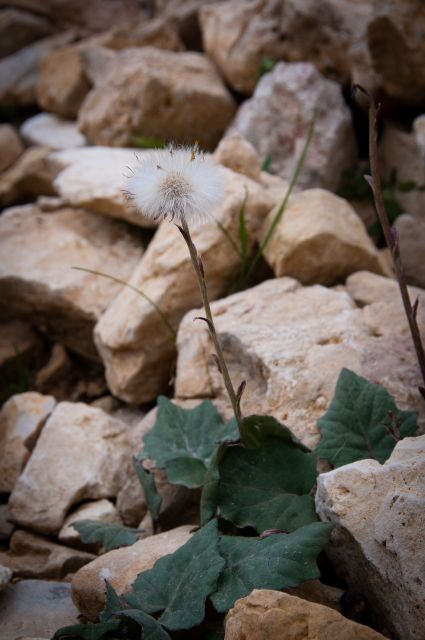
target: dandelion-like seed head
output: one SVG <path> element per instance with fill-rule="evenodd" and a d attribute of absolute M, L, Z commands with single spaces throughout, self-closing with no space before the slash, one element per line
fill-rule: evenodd
<path fill-rule="evenodd" d="M 128 180 L 128 192 L 140 214 L 155 221 L 166 220 L 182 225 L 194 226 L 209 219 L 212 211 L 222 200 L 224 189 L 223 179 L 221 169 L 212 159 L 195 148 L 178 148 L 170 147 L 164 150 L 156 151 L 141 157 L 138 165 L 134 169 L 133 174 Z"/>

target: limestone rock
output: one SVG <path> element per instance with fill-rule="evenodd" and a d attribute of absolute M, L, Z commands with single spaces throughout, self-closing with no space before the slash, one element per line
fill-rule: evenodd
<path fill-rule="evenodd" d="M 0 592 L 4 591 L 11 579 L 13 574 L 9 567 L 2 565 L 0 565 Z"/>
<path fill-rule="evenodd" d="M 11 55 L 26 46 L 39 39 L 52 34 L 53 30 L 51 23 L 43 17 L 32 13 L 15 8 L 10 7 L 0 11 L 0 58 Z"/>
<path fill-rule="evenodd" d="M 425 289 L 425 263 L 424 259 L 425 251 L 425 215 L 420 220 L 408 214 L 404 214 L 397 219 L 394 225 L 398 232 L 399 238 L 400 253 L 406 278 L 408 283 Z"/>
<path fill-rule="evenodd" d="M 116 496 L 125 481 L 131 450 L 131 439 L 129 427 L 122 422 L 107 415 L 102 410 L 93 408 L 81 403 L 62 402 L 58 404 L 45 426 L 30 459 L 23 473 L 16 484 L 9 502 L 11 520 L 34 531 L 51 535 L 59 532 L 70 508 L 83 500 L 92 500 Z"/>
<path fill-rule="evenodd" d="M 425 569 L 425 554 L 421 539 L 425 523 L 425 496 L 424 492 L 425 472 L 425 436 L 413 438 L 405 438 L 397 444 L 390 458 L 382 466 L 376 460 L 364 460 L 344 466 L 319 476 L 316 498 L 316 509 L 321 519 L 335 524 L 327 550 L 337 571 L 342 575 L 351 588 L 360 592 L 368 603 L 373 614 L 387 631 L 404 640 L 418 640 L 423 639 L 425 610 L 425 586 L 423 580 Z M 388 592 L 393 596 L 388 599 Z"/>
<path fill-rule="evenodd" d="M 17 320 L 0 323 L 0 373 L 2 381 L 5 386 L 15 378 L 17 370 L 19 370 L 19 358 L 29 368 L 39 360 L 43 350 L 40 338 L 29 324 Z"/>
<path fill-rule="evenodd" d="M 143 19 L 134 21 L 129 25 L 122 27 L 116 27 L 105 33 L 97 37 L 96 44 L 116 50 L 126 49 L 126 48 L 150 46 L 171 51 L 181 51 L 185 49 L 179 35 L 176 21 L 168 18 L 159 16 L 159 17 L 148 20 Z"/>
<path fill-rule="evenodd" d="M 62 579 L 78 571 L 81 567 L 90 562 L 95 558 L 93 554 L 63 546 L 52 542 L 48 539 L 22 530 L 18 530 L 13 533 L 10 543 L 10 549 L 6 552 L 0 552 L 0 562 L 10 568 L 13 572 L 14 577 L 48 579 Z"/>
<path fill-rule="evenodd" d="M 261 166 L 259 158 L 253 146 L 248 142 L 239 134 L 224 138 L 219 144 L 214 154 L 215 160 L 220 164 L 232 170 L 237 173 L 240 173 L 258 182 L 261 182 Z"/>
<path fill-rule="evenodd" d="M 193 144 L 196 140 L 203 148 L 212 148 L 217 144 L 235 112 L 235 103 L 207 57 L 198 53 L 175 53 L 149 47 L 125 49 L 115 55 L 105 73 L 83 103 L 79 115 L 80 128 L 92 144 L 118 146 L 131 145 L 137 135 L 158 138 L 162 140 Z"/>
<path fill-rule="evenodd" d="M 0 507 L 0 544 L 8 543 L 8 541 L 12 534 L 14 529 L 14 525 L 10 522 L 9 523 L 8 517 L 9 513 L 7 504 L 2 504 Z"/>
<path fill-rule="evenodd" d="M 393 305 L 397 310 L 400 317 L 398 330 L 404 332 L 407 327 L 402 326 L 404 309 L 402 303 L 398 282 L 394 279 L 386 278 L 379 275 L 364 271 L 360 271 L 353 274 L 348 277 L 345 285 L 346 289 L 350 295 L 360 307 L 365 307 L 374 303 L 388 305 L 388 309 Z M 421 305 L 424 294 L 424 290 L 417 287 L 410 286 L 408 289 L 411 300 L 419 299 L 419 306 Z M 422 313 L 419 308 L 419 321 L 422 317 Z M 385 331 L 385 326 L 383 326 L 381 331 Z"/>
<path fill-rule="evenodd" d="M 330 192 L 320 189 L 311 189 L 292 196 L 264 252 L 265 257 L 277 276 L 285 275 L 295 277 L 304 284 L 322 284 L 329 285 L 344 279 L 352 272 L 363 270 L 389 275 L 385 271 L 379 255 L 359 217 L 346 201 Z M 277 211 L 272 209 L 264 224 L 264 237 Z"/>
<path fill-rule="evenodd" d="M 308 187 L 321 187 L 335 190 L 338 186 L 343 171 L 352 165 L 356 155 L 350 112 L 343 99 L 340 88 L 335 82 L 326 79 L 309 63 L 281 63 L 275 66 L 274 70 L 261 78 L 255 90 L 253 97 L 242 104 L 227 132 L 229 134 L 239 133 L 253 144 L 262 162 L 271 155 L 270 171 L 284 178 L 290 178 L 301 152 L 315 110 L 316 112 L 316 124 L 309 151 L 298 181 L 299 186 Z"/>
<path fill-rule="evenodd" d="M 50 157 L 51 164 L 59 173 L 54 182 L 55 188 L 65 202 L 76 207 L 83 207 L 94 212 L 126 220 L 142 227 L 153 227 L 152 222 L 140 216 L 125 196 L 126 178 L 129 174 L 129 167 L 137 165 L 137 158 L 144 154 L 133 149 L 119 149 L 104 147 L 89 147 L 80 149 L 68 150 L 53 153 Z"/>
<path fill-rule="evenodd" d="M 383 384 L 394 397 L 400 408 L 418 410 L 420 427 L 425 427 L 425 411 L 417 387 L 420 383 L 420 375 L 407 325 L 399 301 L 376 302 L 359 309 L 348 293 L 319 286 L 303 287 L 290 277 L 267 281 L 249 290 L 230 296 L 212 304 L 212 311 L 235 387 L 244 379 L 248 382 L 242 400 L 242 410 L 245 415 L 259 412 L 272 415 L 284 423 L 308 446 L 314 446 L 318 439 L 317 421 L 326 411 L 333 396 L 336 381 L 342 368 L 349 368 L 372 382 Z M 225 398 L 222 379 L 210 357 L 213 348 L 206 329 L 192 320 L 198 311 L 190 311 L 180 325 L 177 342 L 178 354 L 175 394 L 180 398 Z M 419 303 L 418 322 L 425 329 L 425 312 Z M 422 290 L 420 300 L 425 296 Z"/>
<path fill-rule="evenodd" d="M 11 208 L 0 217 L 0 308 L 3 313 L 27 317 L 42 330 L 48 332 L 51 339 L 55 339 L 87 357 L 97 359 L 92 336 L 93 327 L 102 312 L 119 291 L 122 285 L 94 275 L 73 270 L 74 266 L 104 271 L 127 281 L 143 250 L 128 231 L 115 222 L 82 210 L 63 209 L 53 213 L 42 213 L 33 205 Z"/>
<path fill-rule="evenodd" d="M 15 640 L 24 636 L 50 638 L 59 627 L 77 624 L 78 611 L 72 603 L 70 595 L 70 587 L 69 583 L 38 580 L 23 580 L 9 586 L 3 594 L 0 600 L 0 618 L 2 622 L 2 640 Z"/>
<path fill-rule="evenodd" d="M 53 410 L 56 403 L 54 398 L 50 396 L 44 396 L 35 392 L 27 392 L 12 396 L 4 405 L 0 413 L 0 492 L 10 493 L 13 489 L 16 481 L 30 456 L 46 420 Z"/>
<path fill-rule="evenodd" d="M 85 519 L 108 523 L 122 524 L 119 514 L 114 504 L 110 500 L 104 499 L 84 503 L 65 519 L 64 523 L 58 535 L 59 541 L 67 545 L 81 544 L 81 537 L 77 530 L 73 528 L 72 523 Z"/>
<path fill-rule="evenodd" d="M 125 401 L 140 403 L 153 400 L 158 394 L 166 390 L 170 378 L 175 349 L 168 329 L 159 319 L 151 304 L 136 293 L 128 289 L 122 291 L 99 321 L 95 333 L 96 343 L 104 363 L 109 387 L 114 394 Z M 187 310 L 200 306 L 199 290 L 186 245 L 175 227 L 165 222 L 159 228 L 130 280 L 131 284 L 142 291 L 162 309 L 175 329 Z M 225 195 L 222 203 L 212 214 L 223 226 L 235 243 L 239 243 L 239 212 L 245 197 L 245 186 L 248 194 L 245 213 L 251 243 L 262 220 L 274 204 L 274 200 L 260 185 L 241 175 L 224 169 L 226 182 Z M 216 223 L 212 222 L 194 230 L 193 239 L 203 259 L 210 298 L 214 299 L 223 294 L 237 276 L 240 260 L 237 253 Z"/>
<path fill-rule="evenodd" d="M 365 626 L 349 620 L 334 610 L 319 604 L 309 602 L 300 598 L 276 591 L 268 590 L 254 590 L 250 595 L 237 601 L 226 617 L 225 640 L 267 640 L 273 638 L 273 640 L 342 640 L 385 640 L 383 635 Z"/>
<path fill-rule="evenodd" d="M 0 172 L 2 172 L 9 168 L 19 157 L 23 151 L 23 147 L 21 141 L 14 128 L 8 124 L 0 125 Z"/>
<path fill-rule="evenodd" d="M 26 150 L 11 167 L 0 176 L 0 206 L 5 207 L 19 201 L 31 200 L 41 194 L 48 195 L 56 195 L 52 185 L 55 174 L 53 169 L 49 164 L 48 159 L 50 152 L 50 148 L 46 147 L 33 147 Z"/>
<path fill-rule="evenodd" d="M 173 553 L 190 539 L 193 527 L 186 525 L 139 541 L 131 546 L 113 550 L 101 556 L 78 571 L 72 581 L 72 598 L 79 611 L 91 621 L 95 621 L 103 608 L 105 592 L 105 578 L 120 595 L 128 591 L 138 574 L 143 571 L 151 569 L 157 560 L 166 555 Z"/>
<path fill-rule="evenodd" d="M 84 146 L 86 142 L 85 138 L 78 130 L 75 122 L 65 120 L 49 113 L 41 113 L 26 120 L 21 127 L 20 131 L 23 138 L 28 144 L 33 145 L 48 146 L 54 149 L 66 149 Z"/>

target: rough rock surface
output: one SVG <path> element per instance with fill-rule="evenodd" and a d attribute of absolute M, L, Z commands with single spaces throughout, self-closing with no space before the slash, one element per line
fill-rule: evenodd
<path fill-rule="evenodd" d="M 25 464 L 28 460 L 46 420 L 53 410 L 56 403 L 52 396 L 44 396 L 36 392 L 27 392 L 13 396 L 4 404 L 0 414 L 0 492 L 9 493 L 14 489 L 15 483 Z"/>
<path fill-rule="evenodd" d="M 395 225 L 399 235 L 399 243 L 401 256 L 406 277 L 408 283 L 425 289 L 425 262 L 424 257 L 425 253 L 425 215 L 420 220 L 408 214 L 403 214 L 396 220 Z"/>
<path fill-rule="evenodd" d="M 0 592 L 4 591 L 11 579 L 13 574 L 9 567 L 0 564 Z"/>
<path fill-rule="evenodd" d="M 53 30 L 53 25 L 43 17 L 32 13 L 15 8 L 10 7 L 0 11 L 0 58 L 8 56 L 39 39 L 52 34 Z"/>
<path fill-rule="evenodd" d="M 11 520 L 34 531 L 51 535 L 59 532 L 70 508 L 82 501 L 116 496 L 125 481 L 127 468 L 131 452 L 131 439 L 129 427 L 119 420 L 112 418 L 101 410 L 79 403 L 62 402 L 58 404 L 42 431 L 31 457 L 17 483 L 9 501 Z"/>
<path fill-rule="evenodd" d="M 212 304 L 212 310 L 218 332 L 235 386 L 246 379 L 247 386 L 242 399 L 243 414 L 260 412 L 273 415 L 284 423 L 308 446 L 316 445 L 318 437 L 316 422 L 326 411 L 333 396 L 336 381 L 342 368 L 346 367 L 374 382 L 383 384 L 403 409 L 418 409 L 422 428 L 425 417 L 423 403 L 417 391 L 420 376 L 405 317 L 399 299 L 393 295 L 388 301 L 377 301 L 359 309 L 346 291 L 328 289 L 318 285 L 304 288 L 292 278 L 282 278 L 267 281 L 249 290 L 235 294 Z M 198 311 L 190 311 L 180 325 L 177 342 L 178 350 L 176 396 L 182 398 L 225 397 L 221 377 L 210 355 L 213 349 L 206 329 L 192 320 Z M 425 329 L 425 307 L 419 303 L 419 324 Z M 367 273 L 365 278 L 379 283 L 388 279 Z M 420 301 L 425 296 L 421 290 Z M 387 282 L 397 286 L 393 280 Z"/>
<path fill-rule="evenodd" d="M 239 134 L 236 134 L 222 139 L 214 153 L 214 157 L 216 162 L 228 168 L 237 173 L 240 173 L 258 182 L 261 182 L 261 164 L 257 153 L 253 146 Z"/>
<path fill-rule="evenodd" d="M 93 342 L 92 332 L 94 324 L 108 304 L 120 290 L 121 285 L 91 274 L 77 271 L 71 268 L 76 266 L 108 272 L 127 281 L 142 252 L 142 248 L 132 236 L 120 224 L 93 213 L 80 210 L 65 209 L 50 213 L 42 213 L 33 205 L 9 209 L 0 218 L 0 308 L 3 313 L 28 318 L 52 337 L 86 356 L 97 358 Z"/>
<path fill-rule="evenodd" d="M 17 320 L 0 323 L 0 374 L 5 385 L 7 384 L 7 379 L 13 377 L 16 372 L 16 367 L 14 366 L 19 358 L 23 359 L 28 367 L 37 361 L 42 352 L 42 344 L 40 338 L 30 325 L 24 322 Z"/>
<path fill-rule="evenodd" d="M 226 617 L 225 640 L 270 640 L 330 640 L 385 640 L 381 634 L 365 626 L 349 620 L 333 609 L 276 591 L 268 590 L 254 590 L 250 595 L 237 601 Z"/>
<path fill-rule="evenodd" d="M 142 156 L 144 152 L 138 152 L 134 149 L 120 149 L 105 147 L 89 147 L 85 148 L 62 151 L 51 154 L 49 161 L 58 173 L 54 183 L 55 188 L 65 202 L 76 207 L 82 207 L 98 213 L 126 220 L 143 227 L 153 227 L 152 222 L 140 216 L 125 196 L 126 176 L 130 176 L 130 171 L 138 162 L 137 158 Z"/>
<path fill-rule="evenodd" d="M 14 525 L 10 522 L 9 523 L 8 517 L 9 513 L 7 504 L 2 504 L 0 507 L 0 543 L 2 544 L 7 543 L 10 538 L 12 534 L 14 529 Z"/>
<path fill-rule="evenodd" d="M 424 631 L 425 607 L 425 553 L 421 535 L 425 526 L 425 436 L 413 438 L 405 438 L 397 444 L 390 458 L 382 466 L 376 460 L 364 460 L 344 466 L 319 476 L 316 498 L 316 509 L 321 519 L 335 524 L 327 550 L 337 569 L 353 590 L 360 591 L 370 606 L 370 610 L 387 630 L 403 640 L 422 640 Z"/>
<path fill-rule="evenodd" d="M 2 124 L 0 127 L 0 172 L 2 172 L 9 168 L 19 157 L 23 151 L 23 147 L 20 139 L 14 128 L 8 124 Z"/>
<path fill-rule="evenodd" d="M 0 175 L 0 206 L 5 207 L 19 201 L 31 200 L 41 194 L 48 195 L 56 195 L 52 185 L 55 174 L 48 161 L 51 150 L 49 147 L 33 147 L 26 150 L 9 169 Z"/>
<path fill-rule="evenodd" d="M 265 257 L 277 276 L 285 275 L 295 277 L 304 284 L 322 284 L 329 285 L 344 279 L 351 273 L 361 270 L 365 270 L 386 275 L 379 253 L 373 244 L 362 222 L 347 201 L 327 191 L 320 189 L 311 189 L 292 196 L 264 252 Z M 265 221 L 263 233 L 264 237 L 276 213 L 274 208 Z"/>
<path fill-rule="evenodd" d="M 105 591 L 105 578 L 114 588 L 118 594 L 122 594 L 129 590 L 132 584 L 139 573 L 152 568 L 156 561 L 163 556 L 173 553 L 190 539 L 192 528 L 189 524 L 169 531 L 141 540 L 130 546 L 108 552 L 79 570 L 72 580 L 72 598 L 79 611 L 91 621 L 95 621 L 103 607 Z"/>
<path fill-rule="evenodd" d="M 344 103 L 340 87 L 335 82 L 326 79 L 309 63 L 282 63 L 276 65 L 274 70 L 261 78 L 252 97 L 241 105 L 234 120 L 228 129 L 227 134 L 239 133 L 254 145 L 262 162 L 271 155 L 270 171 L 284 178 L 291 177 L 305 141 L 314 112 L 316 112 L 315 128 L 309 151 L 298 181 L 299 186 L 308 187 L 321 187 L 335 190 L 338 186 L 343 171 L 351 166 L 355 157 L 355 145 L 349 109 Z"/>
<path fill-rule="evenodd" d="M 20 132 L 26 143 L 30 145 L 43 145 L 51 147 L 53 149 L 66 149 L 84 146 L 86 142 L 85 138 L 78 130 L 75 122 L 69 121 L 48 113 L 41 113 L 26 120 L 21 127 Z"/>
<path fill-rule="evenodd" d="M 59 627 L 77 624 L 78 611 L 72 603 L 70 595 L 70 587 L 69 583 L 38 580 L 23 580 L 9 586 L 3 594 L 0 600 L 0 612 L 2 640 L 15 640 L 24 636 L 31 637 L 50 638 Z"/>
<path fill-rule="evenodd" d="M 58 535 L 59 542 L 69 545 L 82 544 L 80 535 L 77 530 L 73 528 L 72 523 L 85 519 L 109 523 L 123 524 L 117 509 L 111 501 L 106 499 L 102 499 L 85 503 L 79 507 L 65 519 L 64 523 Z"/>
<path fill-rule="evenodd" d="M 0 562 L 11 569 L 14 577 L 48 579 L 63 579 L 79 570 L 83 566 L 96 558 L 93 554 L 56 544 L 46 538 L 22 530 L 18 530 L 13 533 L 10 542 L 10 548 L 7 552 L 0 551 Z"/>
<path fill-rule="evenodd" d="M 183 143 L 199 142 L 201 147 L 212 148 L 217 144 L 235 112 L 234 102 L 208 58 L 200 53 L 175 53 L 149 47 L 128 49 L 116 54 L 94 88 L 88 95 L 81 108 L 79 115 L 79 126 L 91 143 L 100 145 L 127 146 L 134 143 L 134 136 L 146 136 Z"/>
<path fill-rule="evenodd" d="M 120 293 L 97 324 L 95 332 L 96 343 L 106 368 L 108 384 L 112 392 L 124 401 L 140 403 L 153 400 L 158 394 L 166 390 L 170 378 L 175 349 L 169 331 L 159 318 L 151 304 L 136 293 L 127 289 Z M 200 306 L 200 293 L 186 245 L 175 227 L 165 222 L 159 228 L 130 280 L 131 284 L 141 290 L 155 302 L 167 316 L 173 327 L 177 328 L 178 324 L 186 311 Z M 274 204 L 273 198 L 256 183 L 241 175 L 224 169 L 226 181 L 225 196 L 221 205 L 212 214 L 224 227 L 235 243 L 239 243 L 239 212 L 245 197 L 245 186 L 248 194 L 245 213 L 251 243 L 264 217 Z M 210 298 L 214 299 L 223 294 L 237 276 L 240 259 L 237 253 L 216 223 L 212 222 L 193 230 L 193 239 L 203 259 Z"/>

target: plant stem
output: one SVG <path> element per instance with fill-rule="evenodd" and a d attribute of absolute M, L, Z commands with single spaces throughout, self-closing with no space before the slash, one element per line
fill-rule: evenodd
<path fill-rule="evenodd" d="M 377 143 L 377 109 L 373 100 L 365 90 L 355 86 L 369 98 L 369 152 L 371 172 L 372 176 L 365 176 L 372 189 L 378 215 L 384 234 L 386 242 L 391 254 L 406 316 L 407 318 L 422 377 L 424 383 L 424 387 L 419 387 L 421 395 L 425 398 L 425 354 L 416 317 L 418 305 L 417 301 L 412 305 L 409 294 L 399 248 L 398 235 L 392 230 L 384 204 L 379 169 Z"/>
<path fill-rule="evenodd" d="M 194 270 L 197 277 L 201 295 L 205 311 L 209 332 L 215 348 L 220 370 L 233 410 L 238 427 L 241 439 L 243 442 L 243 436 L 242 417 L 240 409 L 240 396 L 235 392 L 220 343 L 218 337 L 213 318 L 210 306 L 207 288 L 202 263 L 196 248 L 191 237 L 189 229 L 186 222 L 182 221 L 182 225 L 178 227 L 188 247 Z"/>

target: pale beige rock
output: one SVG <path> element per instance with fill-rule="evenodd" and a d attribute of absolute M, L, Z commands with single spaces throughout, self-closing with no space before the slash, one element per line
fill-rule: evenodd
<path fill-rule="evenodd" d="M 71 359 L 62 345 L 56 343 L 53 346 L 48 362 L 37 372 L 34 385 L 37 390 L 42 392 L 47 388 L 69 373 L 72 367 Z"/>
<path fill-rule="evenodd" d="M 318 579 L 312 579 L 301 583 L 295 587 L 282 589 L 284 592 L 302 599 L 334 609 L 340 613 L 341 613 L 342 598 L 346 592 L 337 587 L 325 584 Z"/>
<path fill-rule="evenodd" d="M 119 146 L 132 145 L 134 136 L 141 135 L 179 143 L 192 144 L 196 141 L 204 148 L 214 148 L 235 113 L 235 103 L 208 58 L 201 53 L 176 53 L 148 47 L 127 49 L 117 53 L 95 87 L 88 95 L 81 108 L 79 115 L 79 127 L 92 144 Z"/>
<path fill-rule="evenodd" d="M 353 590 L 361 591 L 375 618 L 391 633 L 404 640 L 419 640 L 423 638 L 425 610 L 425 553 L 422 541 L 422 534 L 425 524 L 425 436 L 413 438 L 405 438 L 397 444 L 390 458 L 382 466 L 376 460 L 363 460 L 349 464 L 319 476 L 316 498 L 316 509 L 321 519 L 335 524 L 327 550 L 336 568 Z M 388 599 L 388 592 L 393 596 Z"/>
<path fill-rule="evenodd" d="M 124 27 L 116 27 L 105 33 L 97 37 L 97 43 L 102 46 L 117 50 L 135 47 L 149 46 L 170 51 L 180 51 L 184 50 L 184 46 L 178 34 L 178 26 L 175 21 L 166 17 L 158 17 L 147 21 L 146 19 L 137 20 Z"/>
<path fill-rule="evenodd" d="M 292 196 L 264 252 L 266 260 L 277 276 L 285 275 L 295 277 L 304 284 L 322 284 L 329 285 L 344 279 L 351 273 L 361 270 L 376 272 L 382 275 L 390 275 L 384 271 L 384 266 L 380 260 L 380 254 L 373 244 L 362 222 L 347 201 L 327 191 L 320 189 L 310 189 Z M 275 208 L 266 219 L 261 235 L 263 240 L 276 213 Z"/>
<path fill-rule="evenodd" d="M 13 574 L 10 568 L 6 566 L 0 564 L 0 592 L 1 592 L 6 588 L 9 583 L 11 579 Z"/>
<path fill-rule="evenodd" d="M 308 153 L 298 180 L 298 185 L 305 187 L 321 187 L 335 190 L 339 185 L 342 172 L 353 164 L 356 154 L 355 145 L 350 112 L 343 99 L 340 87 L 335 82 L 325 79 L 310 63 L 286 63 L 280 62 L 272 71 L 261 78 L 251 99 L 245 101 L 240 107 L 234 120 L 228 129 L 227 134 L 239 133 L 253 145 L 262 161 L 271 156 L 270 171 L 284 178 L 290 178 L 294 171 L 296 162 L 300 156 L 314 112 L 317 112 L 314 132 Z"/>
<path fill-rule="evenodd" d="M 0 58 L 10 55 L 37 40 L 43 37 L 50 35 L 53 31 L 53 26 L 49 21 L 42 17 L 33 13 L 23 11 L 18 8 L 5 8 L 0 11 Z"/>
<path fill-rule="evenodd" d="M 150 303 L 135 292 L 127 289 L 122 291 L 110 306 L 97 325 L 95 332 L 96 343 L 104 363 L 109 387 L 114 394 L 125 401 L 139 403 L 153 400 L 160 393 L 165 391 L 170 380 L 175 350 L 169 331 L 161 321 Z M 186 311 L 201 305 L 198 286 L 187 248 L 176 227 L 165 222 L 160 226 L 129 282 L 139 289 L 158 305 L 175 329 Z M 245 214 L 250 244 L 254 241 L 255 235 L 262 220 L 274 204 L 273 198 L 255 182 L 239 174 L 223 169 L 226 181 L 224 201 L 212 214 L 224 227 L 234 242 L 239 244 L 239 213 L 247 191 Z M 214 299 L 223 294 L 237 276 L 240 259 L 235 249 L 214 221 L 193 230 L 193 239 L 203 259 L 210 298 Z"/>
<path fill-rule="evenodd" d="M 143 571 L 151 569 L 157 560 L 166 555 L 173 553 L 190 539 L 193 527 L 186 525 L 175 529 L 141 540 L 130 546 L 108 552 L 84 567 L 75 575 L 72 581 L 72 598 L 79 611 L 91 621 L 95 621 L 103 608 L 105 593 L 105 579 L 109 582 L 119 595 L 128 591 L 138 574 Z"/>
<path fill-rule="evenodd" d="M 30 456 L 46 420 L 53 410 L 56 403 L 52 396 L 44 396 L 36 392 L 27 392 L 12 396 L 4 405 L 0 413 L 0 492 L 10 493 L 13 489 L 17 479 Z"/>
<path fill-rule="evenodd" d="M 92 334 L 94 324 L 108 304 L 121 289 L 121 285 L 95 275 L 75 270 L 74 266 L 103 271 L 126 281 L 142 254 L 142 248 L 128 231 L 115 222 L 98 215 L 81 210 L 63 209 L 53 213 L 41 213 L 33 204 L 10 209 L 2 214 L 0 221 L 0 309 L 4 313 L 27 317 L 42 330 L 48 332 L 50 338 L 61 342 L 85 356 L 97 359 Z"/>
<path fill-rule="evenodd" d="M 400 252 L 404 270 L 406 277 L 408 283 L 425 289 L 425 215 L 420 220 L 408 214 L 404 214 L 396 219 L 395 226 L 398 232 Z"/>
<path fill-rule="evenodd" d="M 284 423 L 308 446 L 314 446 L 318 440 L 317 420 L 325 413 L 333 396 L 336 382 L 342 367 L 349 368 L 372 382 L 383 384 L 394 397 L 400 408 L 418 410 L 420 427 L 425 426 L 425 411 L 417 387 L 420 383 L 420 376 L 406 320 L 398 303 L 375 302 L 360 310 L 347 292 L 328 289 L 318 285 L 304 288 L 290 277 L 267 281 L 249 290 L 230 296 L 212 304 L 212 310 L 234 385 L 246 379 L 247 385 L 242 400 L 243 414 L 259 413 L 272 415 Z M 175 387 L 176 396 L 182 398 L 209 397 L 226 398 L 221 377 L 209 356 L 213 350 L 206 328 L 193 322 L 196 311 L 190 311 L 179 327 L 177 373 Z M 425 305 L 418 318 L 421 327 L 425 329 Z"/>
<path fill-rule="evenodd" d="M 261 182 L 261 164 L 258 156 L 253 146 L 240 135 L 236 134 L 222 139 L 217 148 L 214 154 L 215 160 L 220 164 L 238 173 L 240 173 L 258 182 Z"/>
<path fill-rule="evenodd" d="M 102 499 L 85 503 L 80 506 L 71 514 L 66 518 L 58 536 L 59 541 L 64 544 L 73 546 L 76 544 L 81 544 L 81 537 L 77 530 L 71 525 L 79 520 L 92 520 L 107 523 L 123 524 L 117 509 L 111 501 L 106 499 Z"/>
<path fill-rule="evenodd" d="M 53 149 L 66 149 L 84 146 L 86 142 L 85 138 L 78 130 L 76 123 L 72 121 L 63 119 L 52 114 L 46 113 L 41 113 L 30 118 L 23 123 L 20 129 L 20 133 L 27 144 L 32 145 L 48 146 Z"/>
<path fill-rule="evenodd" d="M 359 306 L 363 307 L 376 303 L 383 303 L 389 306 L 395 306 L 400 314 L 400 324 L 403 325 L 402 316 L 404 312 L 398 282 L 394 279 L 388 278 L 365 271 L 360 271 L 353 274 L 348 277 L 345 285 L 347 291 Z M 408 291 L 412 301 L 418 298 L 420 308 L 424 295 L 424 290 L 418 287 L 409 286 Z M 408 327 L 399 327 L 399 330 L 405 332 Z M 419 307 L 419 319 L 423 316 Z"/>
<path fill-rule="evenodd" d="M 254 590 L 250 595 L 237 601 L 226 617 L 225 630 L 225 640 L 296 640 L 385 640 L 384 636 L 368 627 L 349 620 L 333 609 L 276 591 L 268 590 Z"/>
<path fill-rule="evenodd" d="M 0 206 L 4 207 L 12 204 L 17 201 L 27 200 L 31 200 L 41 194 L 50 195 L 55 195 L 53 184 L 55 173 L 48 160 L 51 151 L 49 147 L 33 147 L 26 150 L 10 168 L 0 175 Z"/>
<path fill-rule="evenodd" d="M 0 172 L 2 172 L 9 168 L 19 157 L 23 151 L 22 143 L 14 128 L 8 124 L 0 125 Z"/>
<path fill-rule="evenodd" d="M 126 184 L 126 179 L 130 175 L 131 167 L 137 166 L 138 160 L 147 152 L 139 152 L 135 149 L 118 149 L 106 147 L 88 147 L 86 148 L 62 151 L 51 154 L 49 161 L 58 173 L 54 183 L 55 188 L 65 202 L 76 207 L 82 207 L 101 214 L 126 220 L 143 227 L 153 227 L 153 223 L 137 213 L 125 194 Z"/>
<path fill-rule="evenodd" d="M 93 500 L 103 498 L 115 497 L 125 482 L 131 451 L 131 437 L 129 427 L 100 410 L 81 403 L 62 402 L 58 404 L 45 426 L 25 470 L 18 480 L 9 502 L 11 520 L 34 531 L 51 535 L 59 532 L 70 508 L 84 500 Z"/>
<path fill-rule="evenodd" d="M 0 562 L 11 569 L 14 577 L 46 579 L 62 579 L 78 571 L 81 567 L 90 562 L 95 558 L 93 554 L 71 548 L 54 543 L 50 540 L 41 536 L 21 530 L 17 530 L 13 533 L 10 543 L 10 549 L 6 552 L 0 551 Z"/>

